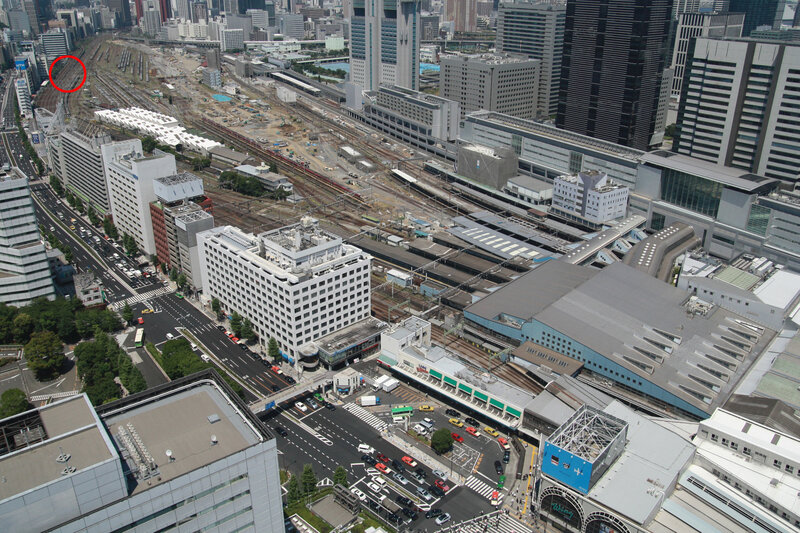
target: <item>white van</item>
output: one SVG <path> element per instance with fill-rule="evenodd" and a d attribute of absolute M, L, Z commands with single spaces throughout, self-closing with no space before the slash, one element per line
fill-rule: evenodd
<path fill-rule="evenodd" d="M 375 452 L 374 448 L 364 443 L 362 443 L 358 445 L 358 452 L 359 452 L 363 454 L 370 454 Z"/>
<path fill-rule="evenodd" d="M 201 354 L 200 356 L 203 361 L 210 364 L 211 360 L 209 356 L 205 354 Z"/>
<path fill-rule="evenodd" d="M 174 335 L 172 333 L 168 333 L 167 332 L 166 337 L 168 340 L 172 340 L 174 339 Z"/>
<path fill-rule="evenodd" d="M 381 476 L 376 476 L 373 478 L 373 482 L 378 485 L 381 489 L 385 488 L 387 484 L 387 481 Z"/>
<path fill-rule="evenodd" d="M 400 416 L 394 416 L 392 420 L 394 424 L 395 423 L 403 423 L 406 417 Z"/>
<path fill-rule="evenodd" d="M 427 432 L 427 428 L 418 423 L 412 428 L 415 432 L 421 435 L 425 435 Z"/>

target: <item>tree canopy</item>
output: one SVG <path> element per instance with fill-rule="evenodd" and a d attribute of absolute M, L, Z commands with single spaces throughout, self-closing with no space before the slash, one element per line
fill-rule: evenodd
<path fill-rule="evenodd" d="M 56 334 L 51 331 L 40 331 L 31 335 L 30 341 L 25 345 L 24 350 L 25 357 L 28 363 L 28 367 L 33 371 L 39 380 L 48 380 L 59 375 L 61 369 L 66 359 L 63 350 L 63 344 Z"/>
<path fill-rule="evenodd" d="M 6 418 L 23 412 L 28 410 L 32 407 L 23 391 L 16 388 L 15 388 L 4 391 L 0 397 L 0 418 Z"/>
<path fill-rule="evenodd" d="M 451 432 L 445 427 L 434 432 L 431 438 L 431 447 L 439 454 L 445 453 L 451 449 L 454 441 Z"/>

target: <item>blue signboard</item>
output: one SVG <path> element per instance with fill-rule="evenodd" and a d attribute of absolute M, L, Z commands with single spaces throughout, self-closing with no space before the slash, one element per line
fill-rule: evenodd
<path fill-rule="evenodd" d="M 18 70 L 27 70 L 27 60 L 25 59 L 18 59 L 16 60 L 15 61 L 15 68 Z"/>
<path fill-rule="evenodd" d="M 34 144 L 39 144 L 40 142 L 40 136 L 38 132 L 32 132 L 31 135 L 31 142 Z"/>
<path fill-rule="evenodd" d="M 264 406 L 264 411 L 268 411 L 276 406 L 276 405 L 275 401 L 272 401 Z"/>

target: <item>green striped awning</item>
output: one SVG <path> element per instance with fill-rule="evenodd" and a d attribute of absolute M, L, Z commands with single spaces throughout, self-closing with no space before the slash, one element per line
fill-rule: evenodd
<path fill-rule="evenodd" d="M 506 406 L 506 412 L 509 414 L 518 418 L 521 417 L 521 412 L 508 406 Z"/>
<path fill-rule="evenodd" d="M 472 394 L 473 390 L 472 388 L 467 385 L 463 383 L 459 383 L 457 388 L 469 394 Z"/>
<path fill-rule="evenodd" d="M 456 387 L 457 383 L 457 381 L 449 377 L 445 376 L 444 378 L 444 382 L 455 387 Z"/>
<path fill-rule="evenodd" d="M 505 405 L 501 402 L 492 398 L 489 402 L 492 406 L 496 407 L 501 410 L 505 410 Z"/>
<path fill-rule="evenodd" d="M 488 399 L 488 396 L 485 394 L 476 390 L 474 392 L 474 396 L 479 399 L 485 401 L 489 400 Z"/>
<path fill-rule="evenodd" d="M 379 361 L 389 366 L 395 366 L 398 364 L 396 360 L 393 359 L 387 355 L 382 353 L 379 357 Z"/>
<path fill-rule="evenodd" d="M 430 369 L 429 372 L 430 375 L 436 378 L 441 380 L 442 378 L 442 374 L 436 370 Z"/>

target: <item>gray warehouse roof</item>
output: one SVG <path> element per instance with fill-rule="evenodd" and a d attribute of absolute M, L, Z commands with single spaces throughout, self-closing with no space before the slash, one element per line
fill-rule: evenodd
<path fill-rule="evenodd" d="M 465 310 L 489 320 L 510 323 L 502 315 L 507 314 L 527 322 L 535 320 L 547 325 L 652 383 L 666 390 L 702 411 L 710 413 L 727 399 L 742 376 L 776 333 L 757 325 L 727 310 L 690 298 L 689 294 L 622 263 L 615 263 L 599 271 L 558 261 L 549 261 L 511 283 L 504 286 Z"/>

